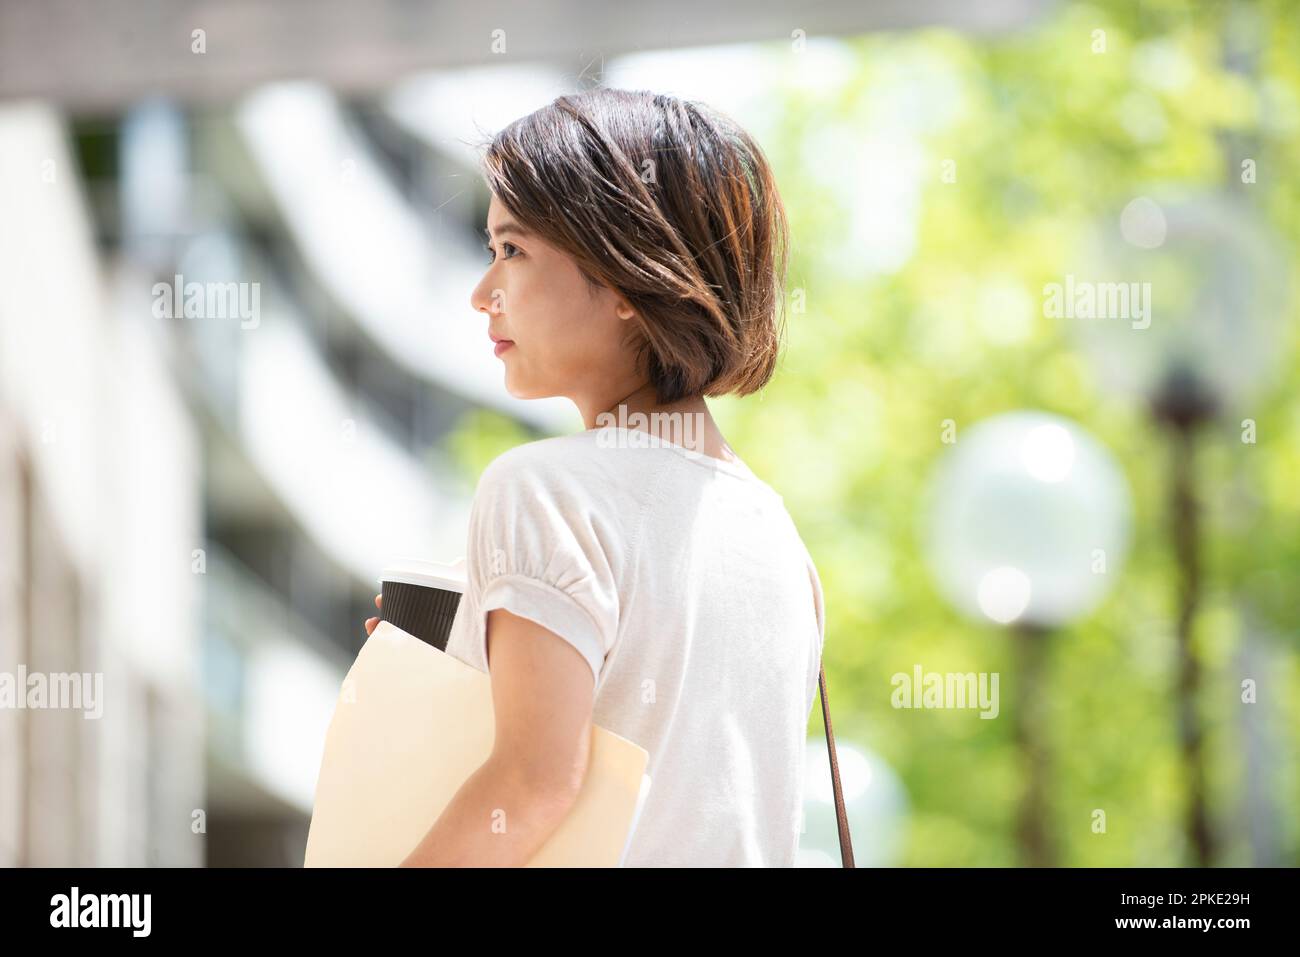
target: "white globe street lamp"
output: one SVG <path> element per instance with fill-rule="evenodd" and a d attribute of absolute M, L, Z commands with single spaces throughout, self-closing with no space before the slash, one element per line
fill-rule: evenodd
<path fill-rule="evenodd" d="M 1209 819 L 1203 724 L 1198 713 L 1201 666 L 1192 635 L 1200 595 L 1201 567 L 1196 453 L 1202 426 L 1223 410 L 1245 413 L 1241 428 L 1246 429 L 1251 403 L 1277 376 L 1282 355 L 1283 329 L 1290 315 L 1292 267 L 1281 244 L 1247 202 L 1247 192 L 1235 183 L 1230 193 L 1134 197 L 1115 220 L 1108 219 L 1097 229 L 1087 256 L 1097 302 L 1104 284 L 1108 306 L 1136 298 L 1147 310 L 1136 322 L 1108 314 L 1083 318 L 1073 309 L 1073 328 L 1106 387 L 1146 400 L 1170 443 L 1169 527 L 1180 578 L 1178 589 L 1177 726 L 1188 791 L 1185 829 L 1198 866 L 1212 866 L 1216 850 Z"/>
<path fill-rule="evenodd" d="M 1275 379 L 1281 368 L 1281 353 L 1276 347 L 1287 319 L 1291 266 L 1281 252 L 1283 247 L 1239 196 L 1174 194 L 1153 189 L 1152 196 L 1134 196 L 1118 214 L 1099 224 L 1080 257 L 1085 274 L 1070 285 L 1076 298 L 1063 321 L 1094 364 L 1103 388 L 1149 401 L 1163 418 L 1204 419 L 1220 408 L 1242 409 Z M 1092 309 L 1083 310 L 1087 296 L 1093 297 Z"/>
<path fill-rule="evenodd" d="M 1070 622 L 1089 611 L 1108 590 L 1127 549 L 1132 508 L 1127 483 L 1103 446 L 1067 419 L 1037 411 L 1019 411 L 998 416 L 971 427 L 942 461 L 931 482 L 927 507 L 926 552 L 939 586 L 952 604 L 975 620 L 1048 627 Z"/>
<path fill-rule="evenodd" d="M 930 482 L 924 510 L 926 553 L 941 591 L 955 607 L 973 619 L 1009 627 L 1018 657 L 1010 712 L 1027 771 L 1018 814 L 1017 843 L 1027 866 L 1051 866 L 1056 861 L 1047 816 L 1047 753 L 1042 732 L 1044 661 L 1051 629 L 1086 615 L 1107 592 L 1120 567 L 1129 542 L 1132 507 L 1127 483 L 1103 446 L 1068 419 L 1034 410 L 1002 414 L 971 427 L 941 462 Z"/>

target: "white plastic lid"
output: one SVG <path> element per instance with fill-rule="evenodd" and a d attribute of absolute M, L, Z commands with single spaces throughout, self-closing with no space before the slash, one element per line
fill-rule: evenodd
<path fill-rule="evenodd" d="M 467 582 L 467 575 L 465 567 L 465 558 L 461 557 L 452 562 L 435 562 L 412 559 L 397 559 L 384 568 L 379 583 L 390 582 L 410 584 L 464 592 Z"/>

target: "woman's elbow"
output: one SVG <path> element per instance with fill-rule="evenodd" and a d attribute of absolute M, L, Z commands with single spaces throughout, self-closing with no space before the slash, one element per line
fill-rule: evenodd
<path fill-rule="evenodd" d="M 517 764 L 500 772 L 503 783 L 513 805 L 527 808 L 530 815 L 548 822 L 557 823 L 567 817 L 577 802 L 581 792 L 586 769 L 585 762 L 580 768 L 562 771 L 522 768 Z"/>

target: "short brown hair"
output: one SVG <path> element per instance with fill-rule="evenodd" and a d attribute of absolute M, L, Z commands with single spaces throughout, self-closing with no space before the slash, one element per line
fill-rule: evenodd
<path fill-rule="evenodd" d="M 490 140 L 483 155 L 484 176 L 491 191 L 524 227 L 574 257 L 589 284 L 607 286 L 625 297 L 637 313 L 638 360 L 653 384 L 661 405 L 694 396 L 747 395 L 763 387 L 773 374 L 784 333 L 784 295 L 789 239 L 785 213 L 768 161 L 754 140 L 730 118 L 700 103 L 644 91 L 598 88 L 562 97 L 509 125 Z"/>

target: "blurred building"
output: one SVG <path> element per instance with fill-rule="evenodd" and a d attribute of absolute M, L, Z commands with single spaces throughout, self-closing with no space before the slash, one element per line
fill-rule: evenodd
<path fill-rule="evenodd" d="M 483 404 L 513 408 L 494 377 L 484 328 L 472 329 L 467 297 L 475 264 L 475 204 L 466 202 L 460 244 L 441 242 L 425 228 L 338 105 L 317 87 L 266 94 L 244 111 L 214 119 L 191 116 L 166 101 L 146 101 L 114 123 L 70 123 L 47 105 L 29 104 L 0 110 L 6 221 L 2 276 L 5 507 L 3 671 L 103 673 L 104 715 L 90 719 L 74 710 L 4 709 L 3 863 L 235 864 L 299 862 L 324 731 L 341 680 L 360 644 L 380 568 L 392 557 L 452 558 L 462 552 L 469 489 L 443 458 L 441 440 L 464 412 Z M 512 411 L 539 428 L 562 421 L 542 405 Z M 347 158 L 297 149 L 312 135 L 334 142 Z"/>

